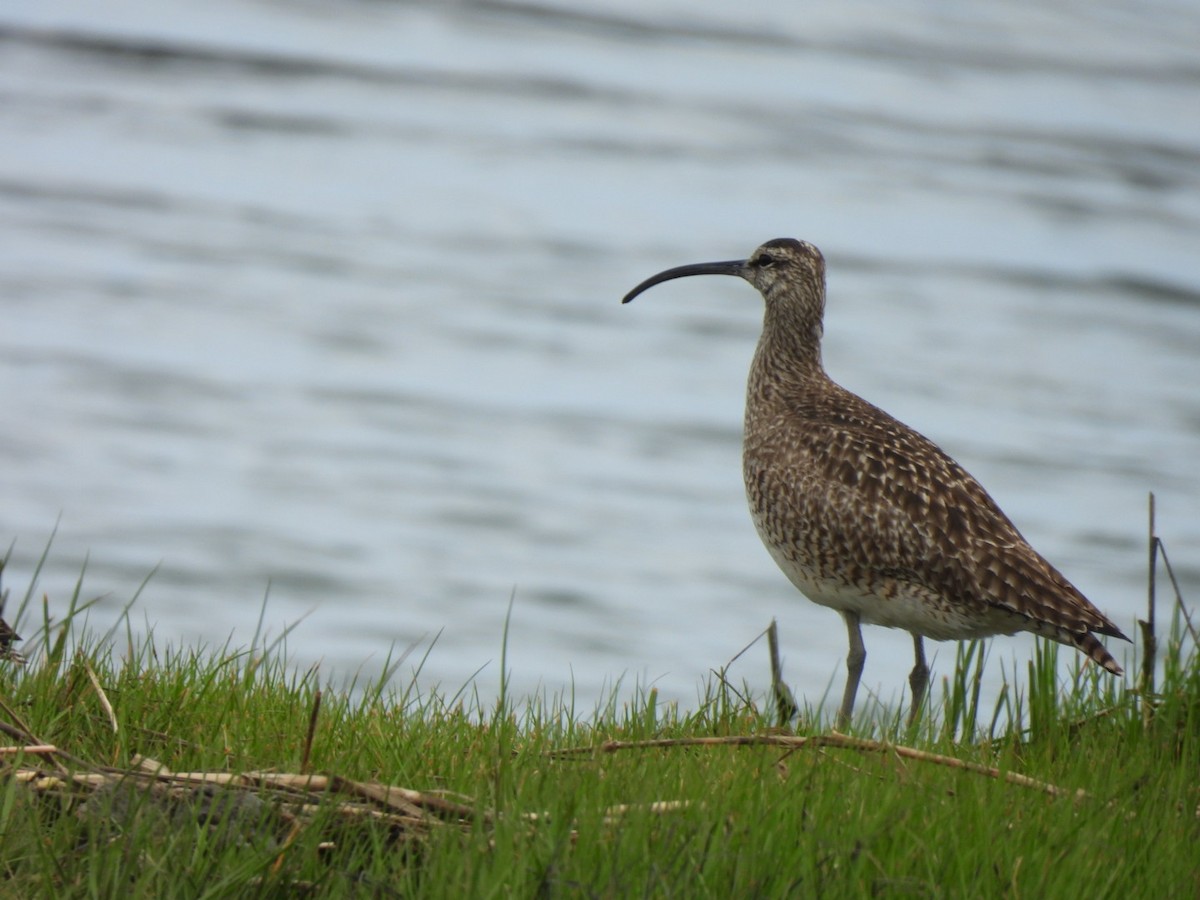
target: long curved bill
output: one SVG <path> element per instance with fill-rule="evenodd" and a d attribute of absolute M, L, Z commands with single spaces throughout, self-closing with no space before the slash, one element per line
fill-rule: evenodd
<path fill-rule="evenodd" d="M 641 293 L 656 285 L 669 280 L 696 275 L 710 275 L 715 274 L 745 277 L 747 261 L 743 260 L 734 260 L 730 261 L 715 262 L 685 265 L 665 270 L 643 281 L 623 297 L 622 303 L 628 303 Z"/>

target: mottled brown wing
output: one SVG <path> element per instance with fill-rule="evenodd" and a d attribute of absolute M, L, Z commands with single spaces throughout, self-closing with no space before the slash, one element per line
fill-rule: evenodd
<path fill-rule="evenodd" d="M 1092 631 L 1124 638 L 1120 630 L 1032 548 L 983 487 L 970 474 L 931 441 L 840 386 L 813 408 L 793 409 L 807 422 L 803 431 L 827 483 L 845 486 L 862 521 L 872 521 L 871 538 L 882 542 L 868 558 L 891 574 L 903 573 L 933 591 L 969 604 L 985 604 L 1026 617 L 1037 631 L 1065 631 L 1074 638 Z"/>

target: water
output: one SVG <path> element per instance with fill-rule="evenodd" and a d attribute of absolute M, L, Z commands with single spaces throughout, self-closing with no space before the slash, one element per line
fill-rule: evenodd
<path fill-rule="evenodd" d="M 1200 11 L 1186 3 L 870 4 L 780 12 L 777 5 L 614 4 L 129 2 L 0 3 L 0 382 L 7 426 L 0 450 L 1 540 L 16 542 L 5 584 L 21 594 L 57 520 L 59 529 L 39 587 L 60 615 L 86 556 L 92 624 L 106 628 L 154 567 L 132 616 L 165 644 L 248 644 L 268 588 L 270 633 L 306 616 L 286 641 L 292 660 L 336 679 L 378 671 L 391 646 L 429 648 L 422 683 L 495 693 L 506 612 L 513 597 L 508 659 L 514 691 L 570 691 L 585 708 L 620 679 L 693 705 L 699 682 L 779 617 L 789 680 L 810 700 L 841 685 L 845 638 L 837 616 L 796 596 L 756 540 L 745 511 L 738 466 L 743 382 L 760 321 L 759 297 L 729 278 L 674 282 L 622 309 L 620 295 L 667 265 L 744 255 L 769 237 L 800 236 L 821 245 L 831 266 L 825 361 L 836 378 L 937 440 L 978 476 L 1033 542 L 1129 633 L 1143 603 L 1146 492 L 1158 492 L 1160 529 L 1191 598 L 1200 587 L 1200 166 Z M 905 634 L 869 628 L 866 686 L 895 698 L 912 662 Z M 1028 638 L 997 642 L 989 672 L 1030 654 Z M 766 686 L 765 649 L 735 665 L 733 677 Z M 936 645 L 935 678 L 949 670 L 954 646 Z"/>

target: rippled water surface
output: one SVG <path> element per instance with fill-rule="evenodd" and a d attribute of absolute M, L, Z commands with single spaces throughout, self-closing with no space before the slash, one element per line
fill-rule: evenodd
<path fill-rule="evenodd" d="M 421 673 L 425 683 L 495 690 L 506 610 L 513 597 L 508 660 L 516 690 L 572 691 L 586 705 L 621 678 L 693 704 L 699 683 L 778 617 L 789 678 L 810 701 L 841 681 L 845 636 L 836 614 L 804 602 L 775 569 L 747 520 L 739 474 L 742 386 L 760 321 L 760 298 L 731 278 L 674 281 L 622 309 L 619 296 L 647 275 L 673 264 L 743 256 L 769 237 L 801 236 L 823 247 L 831 269 L 825 362 L 835 377 L 937 440 L 979 477 L 1037 547 L 1129 632 L 1143 604 L 1146 492 L 1159 495 L 1159 530 L 1193 599 L 1200 589 L 1200 15 L 1187 3 L 831 4 L 785 13 L 775 3 L 415 3 L 0 3 L 0 390 L 4 399 L 0 541 L 16 541 L 5 584 L 21 595 L 56 521 L 59 529 L 39 585 L 60 615 L 86 556 L 92 623 L 106 628 L 155 566 L 132 614 L 164 643 L 248 644 L 268 588 L 271 633 L 307 614 L 286 642 L 294 662 L 337 677 L 376 671 L 390 650 L 437 639 Z M 869 629 L 866 684 L 893 699 L 911 664 L 905 634 Z M 765 685 L 765 649 L 739 661 L 734 677 Z M 994 645 L 991 672 L 1030 651 L 1021 637 Z M 949 671 L 953 645 L 936 645 L 935 675 Z"/>

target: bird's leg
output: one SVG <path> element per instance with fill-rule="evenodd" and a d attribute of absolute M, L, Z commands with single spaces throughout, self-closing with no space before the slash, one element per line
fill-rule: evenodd
<path fill-rule="evenodd" d="M 908 720 L 909 729 L 916 723 L 923 703 L 928 682 L 929 671 L 925 657 L 922 637 L 917 634 L 913 634 L 915 657 L 915 665 L 910 675 L 909 681 L 911 692 L 911 705 Z"/>
<path fill-rule="evenodd" d="M 861 634 L 859 613 L 847 610 L 843 612 L 849 639 L 849 651 L 846 662 L 847 666 L 847 678 L 841 706 L 836 719 L 836 726 L 839 731 L 845 731 L 849 726 L 859 684 L 865 663 L 866 653 Z"/>

